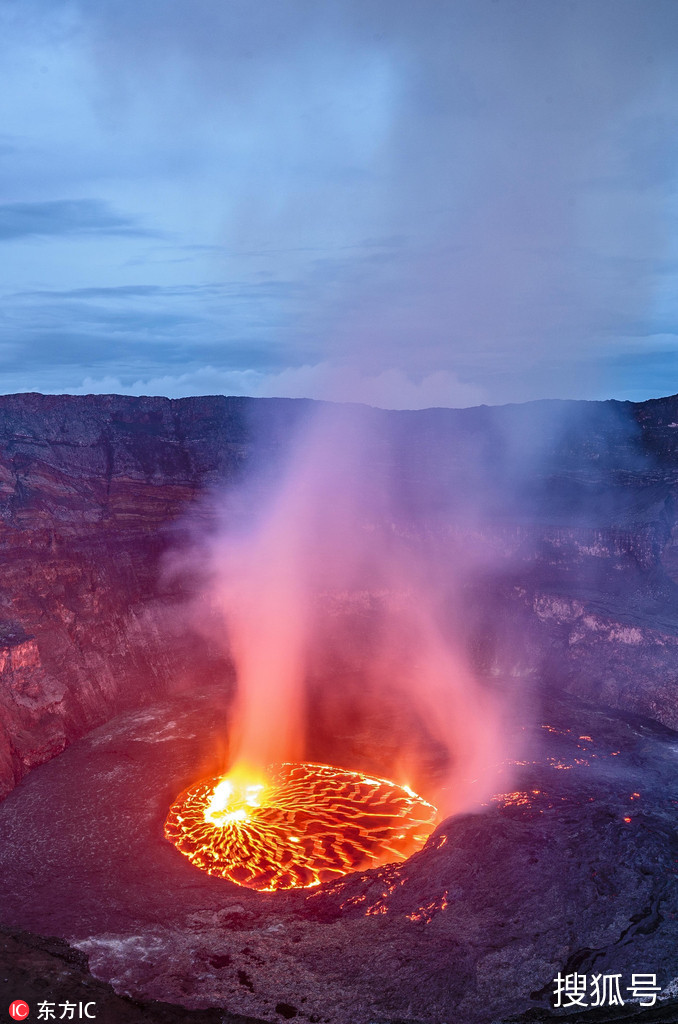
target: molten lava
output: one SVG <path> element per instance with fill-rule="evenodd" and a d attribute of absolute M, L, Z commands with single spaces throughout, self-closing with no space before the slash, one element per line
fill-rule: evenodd
<path fill-rule="evenodd" d="M 325 765 L 285 763 L 268 768 L 265 778 L 234 776 L 205 779 L 182 792 L 170 809 L 165 825 L 165 835 L 198 869 L 262 891 L 315 886 L 349 872 L 405 859 L 418 850 L 432 830 L 437 810 L 409 789 L 383 779 Z"/>

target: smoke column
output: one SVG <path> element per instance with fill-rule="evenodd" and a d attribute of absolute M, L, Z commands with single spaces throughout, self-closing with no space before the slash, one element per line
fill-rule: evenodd
<path fill-rule="evenodd" d="M 445 600 L 455 582 L 441 572 L 425 545 L 417 542 L 398 508 L 399 469 L 386 428 L 388 414 L 362 406 L 320 405 L 301 429 L 275 482 L 246 500 L 257 508 L 243 528 L 224 512 L 218 532 L 201 546 L 210 599 L 224 630 L 237 673 L 237 696 L 229 734 L 229 769 L 262 770 L 268 763 L 304 759 L 315 723 L 309 719 L 308 680 L 314 666 L 332 649 L 360 646 L 360 663 L 349 685 L 328 682 L 325 696 L 342 720 L 350 719 L 352 701 L 369 702 L 374 730 L 372 764 L 397 782 L 416 785 L 445 812 L 464 810 L 483 800 L 504 752 L 505 710 L 499 697 L 475 679 L 446 614 Z M 369 608 L 360 640 L 342 609 L 357 604 Z M 438 769 L 428 778 L 422 764 L 424 747 L 437 753 Z M 380 715 L 396 708 L 396 734 L 389 739 L 390 722 L 379 723 Z"/>

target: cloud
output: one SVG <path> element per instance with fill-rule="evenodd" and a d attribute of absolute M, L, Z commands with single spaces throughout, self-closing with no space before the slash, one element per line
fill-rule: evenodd
<path fill-rule="evenodd" d="M 95 299 L 113 300 L 131 298 L 153 298 L 170 294 L 183 294 L 185 289 L 172 289 L 156 285 L 122 285 L 118 286 L 85 287 L 60 290 L 31 290 L 20 293 L 21 297 L 48 299 L 54 302 L 58 302 L 76 299 L 88 300 Z"/>
<path fill-rule="evenodd" d="M 441 406 L 466 407 L 479 404 L 486 396 L 475 386 L 463 383 L 450 373 L 441 371 L 415 380 L 399 369 L 388 369 L 374 376 L 362 375 L 356 370 L 321 363 L 271 372 L 252 370 L 227 370 L 209 365 L 197 367 L 180 374 L 160 374 L 126 382 L 113 374 L 100 377 L 87 377 L 76 385 L 73 381 L 66 391 L 75 394 L 96 394 L 163 395 L 173 398 L 210 394 L 218 394 L 259 397 L 309 398 L 338 402 L 357 402 L 382 408 L 397 409 L 417 409 Z M 50 393 L 59 393 L 58 389 L 50 389 Z"/>
<path fill-rule="evenodd" d="M 108 371 L 127 383 L 141 375 L 154 375 L 164 363 L 170 373 L 176 365 L 195 366 L 210 364 L 228 369 L 276 369 L 318 358 L 312 344 L 298 337 L 291 346 L 281 340 L 281 325 L 293 321 L 295 305 L 304 300 L 295 283 L 264 279 L 163 285 L 146 284 L 55 289 L 31 289 L 20 292 L 5 292 L 0 319 L 0 341 L 10 345 L 0 357 L 4 370 L 19 368 L 28 348 L 32 354 L 31 378 L 35 372 L 35 365 L 70 367 L 80 362 L 83 377 L 105 364 Z"/>
<path fill-rule="evenodd" d="M 0 240 L 7 241 L 33 237 L 49 237 L 56 238 L 105 235 L 144 237 L 154 237 L 155 233 L 144 229 L 132 219 L 117 213 L 104 201 L 95 199 L 63 199 L 37 202 L 16 202 L 0 204 Z"/>
<path fill-rule="evenodd" d="M 0 49 L 8 84 L 0 98 L 0 117 L 18 156 L 0 162 L 0 192 L 22 201 L 0 207 L 0 240 L 51 239 L 49 246 L 17 244 L 7 265 L 7 287 L 37 308 L 16 313 L 13 299 L 4 305 L 7 333 L 32 381 L 35 331 L 98 337 L 97 367 L 83 360 L 79 380 L 110 375 L 124 383 L 161 379 L 155 352 L 166 331 L 168 388 L 183 357 L 186 368 L 211 365 L 224 374 L 249 368 L 276 376 L 291 367 L 290 389 L 301 387 L 301 366 L 352 365 L 356 396 L 394 392 L 397 401 L 466 401 L 471 392 L 492 403 L 548 396 L 605 397 L 640 370 L 635 362 L 612 367 L 609 348 L 621 334 L 668 331 L 678 315 L 673 270 L 678 223 L 674 196 L 678 84 L 675 58 L 678 6 L 670 3 L 605 0 L 544 5 L 540 0 L 459 0 L 453 4 L 404 0 L 257 0 L 167 0 L 160 9 L 155 0 L 27 0 L 0 11 Z M 119 341 L 122 331 L 140 347 L 133 371 Z M 160 245 L 146 245 L 147 225 L 163 237 Z M 307 370 L 307 387 L 321 386 Z"/>

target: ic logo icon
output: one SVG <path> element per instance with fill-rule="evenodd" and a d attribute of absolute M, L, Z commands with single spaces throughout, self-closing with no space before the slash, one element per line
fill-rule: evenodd
<path fill-rule="evenodd" d="M 29 1015 L 29 1005 L 23 1000 L 14 1000 L 9 1007 L 9 1015 L 15 1020 L 24 1021 Z"/>

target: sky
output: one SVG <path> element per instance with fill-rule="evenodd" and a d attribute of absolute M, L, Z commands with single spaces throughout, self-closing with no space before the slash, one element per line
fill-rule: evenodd
<path fill-rule="evenodd" d="M 543 398 L 640 399 L 678 393 L 678 3 L 670 0 L 95 0 L 0 0 L 0 392 L 250 395 L 327 398 L 398 408 L 494 404 Z"/>

